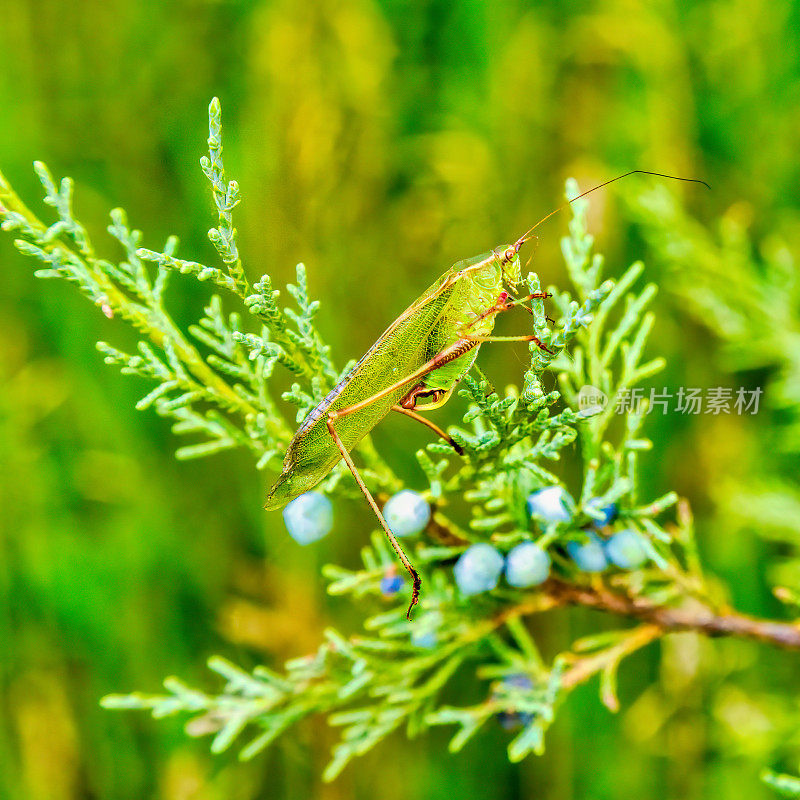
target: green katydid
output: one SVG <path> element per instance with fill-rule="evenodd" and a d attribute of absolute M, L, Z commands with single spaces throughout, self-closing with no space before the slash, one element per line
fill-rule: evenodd
<path fill-rule="evenodd" d="M 497 314 L 530 300 L 549 297 L 544 291 L 517 298 L 512 297 L 521 278 L 519 251 L 539 225 L 574 201 L 610 183 L 636 173 L 702 183 L 692 179 L 634 170 L 589 189 L 548 214 L 515 242 L 456 263 L 396 319 L 352 369 L 304 419 L 288 447 L 280 476 L 271 488 L 264 508 L 275 510 L 315 486 L 343 459 L 378 519 L 398 557 L 414 580 L 408 618 L 418 599 L 421 580 L 383 516 L 349 453 L 390 411 L 398 411 L 426 425 L 461 454 L 461 449 L 443 430 L 416 412 L 442 407 L 472 365 L 482 342 L 528 341 L 550 352 L 535 335 L 491 336 Z"/>

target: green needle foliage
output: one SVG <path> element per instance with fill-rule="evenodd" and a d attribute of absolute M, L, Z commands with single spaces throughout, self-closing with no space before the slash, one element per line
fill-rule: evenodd
<path fill-rule="evenodd" d="M 791 775 L 781 773 L 777 773 L 770 770 L 765 770 L 762 774 L 762 780 L 774 789 L 780 796 L 790 798 L 796 798 L 800 797 L 800 777 L 796 777 Z"/>
<path fill-rule="evenodd" d="M 149 709 L 155 717 L 188 714 L 190 735 L 213 734 L 211 749 L 219 753 L 241 739 L 240 757 L 252 758 L 299 721 L 320 714 L 342 732 L 325 775 L 328 780 L 399 728 L 412 737 L 435 725 L 451 728 L 450 751 L 460 751 L 486 724 L 499 718 L 517 727 L 507 748 L 512 762 L 544 751 L 546 731 L 575 687 L 598 675 L 602 703 L 617 710 L 617 669 L 628 655 L 674 631 L 694 630 L 711 635 L 733 635 L 800 649 L 800 629 L 791 624 L 750 618 L 730 610 L 717 583 L 707 580 L 700 564 L 689 508 L 671 491 L 657 498 L 637 496 L 639 458 L 652 446 L 642 433 L 648 404 L 617 414 L 617 405 L 665 365 L 644 353 L 655 317 L 647 310 L 657 291 L 653 284 L 640 286 L 644 265 L 635 262 L 615 281 L 602 279 L 604 264 L 586 228 L 587 199 L 572 203 L 569 233 L 561 246 L 572 290 L 550 287 L 552 301 L 532 304 L 532 331 L 552 352 L 530 345 L 530 363 L 521 385 L 496 392 L 477 368 L 465 378 L 459 393 L 466 405 L 462 424 L 449 430 L 465 456 L 436 441 L 416 453 L 434 510 L 429 526 L 410 551 L 423 577 L 423 594 L 413 622 L 405 620 L 406 596 L 401 592 L 393 608 L 374 613 L 382 579 L 396 561 L 384 537 L 375 530 L 357 569 L 331 564 L 323 569 L 330 594 L 348 596 L 370 611 L 361 634 L 348 636 L 329 628 L 315 653 L 289 661 L 280 672 L 260 666 L 250 673 L 217 656 L 208 662 L 224 686 L 211 695 L 169 677 L 165 694 L 112 695 L 102 701 L 107 708 Z M 42 163 L 35 167 L 56 220 L 49 224 L 35 218 L 0 175 L 2 229 L 14 234 L 19 250 L 42 264 L 37 276 L 70 280 L 103 313 L 129 322 L 142 336 L 133 353 L 99 342 L 106 363 L 149 380 L 152 387 L 137 405 L 172 420 L 174 432 L 189 439 L 177 451 L 178 458 L 194 458 L 233 448 L 249 450 L 258 469 L 277 470 L 296 425 L 352 365 L 337 368 L 314 322 L 320 303 L 309 298 L 305 266 L 298 264 L 296 285 L 286 287 L 293 303 L 284 308 L 268 274 L 250 284 L 238 250 L 232 212 L 241 199 L 238 185 L 226 177 L 222 157 L 220 104 L 216 99 L 210 105 L 209 155 L 201 159 L 217 212 L 217 225 L 207 233 L 221 260 L 214 266 L 180 258 L 174 236 L 158 252 L 141 247 L 142 234 L 129 226 L 123 210 L 113 210 L 108 230 L 123 254 L 112 261 L 100 255 L 72 211 L 72 181 L 56 183 Z M 451 566 L 469 544 L 488 541 L 504 553 L 525 540 L 547 547 L 554 561 L 551 578 L 535 589 L 501 588 L 468 598 L 459 593 Z M 614 503 L 623 526 L 637 531 L 650 559 L 642 569 L 586 576 L 567 555 L 566 544 L 583 540 L 604 507 Z M 634 619 L 636 624 L 577 640 L 562 652 L 544 657 L 529 624 L 530 617 L 565 605 L 582 605 Z M 558 464 L 567 448 L 580 452 L 581 469 L 567 521 L 530 520 L 525 499 L 536 489 L 566 483 Z M 181 331 L 165 307 L 166 289 L 175 272 L 209 283 L 215 290 L 198 322 Z M 380 496 L 404 486 L 367 438 L 355 452 L 369 488 Z M 737 342 L 747 337 L 750 313 L 741 306 L 721 299 L 713 318 Z M 357 494 L 355 483 L 339 465 L 320 487 L 331 496 Z M 284 417 L 271 380 L 276 370 L 286 370 L 294 383 L 280 397 L 297 407 L 296 417 Z M 469 674 L 481 700 L 454 706 L 448 686 Z M 786 351 L 777 325 L 755 351 L 763 359 Z M 780 379 L 787 400 L 794 396 L 793 365 L 787 363 Z M 796 788 L 796 779 L 771 773 L 765 779 L 781 790 Z M 603 394 L 607 402 L 583 408 L 584 386 Z M 467 508 L 459 522 L 444 513 L 448 505 Z M 532 293 L 542 289 L 537 275 L 526 278 Z M 578 196 L 577 184 L 568 183 L 567 197 Z M 698 304 L 711 297 L 695 293 Z"/>
<path fill-rule="evenodd" d="M 643 193 L 632 207 L 650 244 L 669 269 L 666 282 L 678 301 L 723 343 L 724 368 L 740 373 L 743 383 L 756 374 L 764 384 L 764 405 L 770 425 L 753 433 L 759 440 L 746 443 L 754 462 L 747 471 L 731 469 L 728 480 L 712 489 L 725 528 L 737 536 L 754 529 L 764 539 L 779 544 L 782 557 L 771 566 L 771 578 L 780 599 L 796 607 L 800 606 L 800 543 L 796 525 L 800 515 L 800 485 L 796 463 L 800 450 L 800 288 L 796 260 L 787 244 L 777 233 L 753 243 L 744 220 L 735 208 L 723 218 L 715 234 L 700 227 L 664 190 L 656 189 Z"/>

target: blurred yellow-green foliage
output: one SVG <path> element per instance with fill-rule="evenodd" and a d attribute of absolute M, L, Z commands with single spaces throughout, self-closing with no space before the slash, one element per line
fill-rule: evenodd
<path fill-rule="evenodd" d="M 402 307 L 451 263 L 518 235 L 558 203 L 566 175 L 587 186 L 634 167 L 701 177 L 713 184 L 713 194 L 675 185 L 702 223 L 762 239 L 796 252 L 800 231 L 798 3 L 757 0 L 522 2 L 359 0 L 108 3 L 20 0 L 3 4 L 0 37 L 0 166 L 22 195 L 33 202 L 41 193 L 29 164 L 36 157 L 77 180 L 77 212 L 101 242 L 108 209 L 122 204 L 154 250 L 174 232 L 187 259 L 209 256 L 210 196 L 197 162 L 205 147 L 207 102 L 215 94 L 224 101 L 227 169 L 241 183 L 240 248 L 252 278 L 268 270 L 281 285 L 302 259 L 321 309 L 319 324 L 341 363 L 360 354 Z M 177 723 L 101 711 L 97 698 L 110 691 L 156 688 L 172 672 L 203 685 L 205 657 L 219 651 L 246 667 L 308 652 L 337 606 L 324 595 L 317 568 L 331 555 L 353 562 L 370 524 L 361 505 L 339 509 L 335 533 L 317 548 L 300 549 L 286 537 L 279 516 L 262 513 L 263 482 L 246 456 L 226 455 L 199 462 L 175 463 L 167 422 L 132 410 L 144 387 L 103 367 L 94 340 L 130 344 L 131 334 L 93 309 L 67 285 L 39 283 L 6 236 L 0 240 L 0 458 L 0 547 L 0 796 L 15 800 L 365 797 L 400 798 L 758 798 L 772 795 L 757 779 L 761 764 L 781 766 L 798 734 L 797 660 L 741 642 L 715 643 L 680 634 L 623 668 L 622 712 L 614 717 L 598 704 L 592 686 L 578 692 L 550 735 L 546 756 L 514 766 L 507 764 L 502 730 L 489 731 L 461 758 L 447 756 L 443 731 L 411 744 L 397 736 L 325 787 L 318 780 L 332 738 L 322 724 L 308 724 L 250 765 L 207 754 L 205 744 L 186 740 Z M 642 480 L 651 495 L 675 488 L 693 503 L 709 567 L 731 583 L 732 599 L 745 612 L 779 614 L 765 578 L 788 546 L 781 537 L 798 501 L 796 452 L 769 459 L 763 454 L 792 409 L 750 417 L 658 417 L 647 425 L 656 445 Z M 729 358 L 729 344 L 687 299 L 692 293 L 691 251 L 681 281 L 671 282 L 667 251 L 620 199 L 623 186 L 593 196 L 592 223 L 613 272 L 637 256 L 646 258 L 649 277 L 663 284 L 652 351 L 670 362 L 658 386 L 767 386 L 778 355 L 752 364 Z M 397 420 L 376 436 L 389 460 L 414 483 L 414 449 L 426 438 Z M 565 220 L 557 218 L 541 228 L 535 267 L 546 281 L 560 281 L 557 248 Z M 538 625 L 554 648 L 604 622 L 596 616 L 559 614 Z M 759 518 L 738 516 L 741 488 L 752 485 L 767 517 L 771 492 L 790 507 L 759 537 Z M 498 348 L 481 355 L 486 372 L 498 383 L 518 381 L 522 363 L 513 350 Z M 170 292 L 178 317 L 190 319 L 205 297 L 193 284 L 177 279 Z M 742 261 L 741 286 L 760 281 L 755 248 Z M 785 325 L 798 325 L 796 304 Z"/>

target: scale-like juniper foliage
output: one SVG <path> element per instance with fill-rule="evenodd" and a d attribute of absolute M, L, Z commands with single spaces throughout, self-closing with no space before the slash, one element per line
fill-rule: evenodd
<path fill-rule="evenodd" d="M 711 635 L 735 635 L 800 650 L 800 628 L 793 624 L 754 619 L 727 609 L 700 566 L 689 507 L 670 491 L 658 498 L 640 498 L 637 492 L 637 461 L 652 445 L 642 434 L 646 404 L 617 415 L 617 402 L 662 368 L 663 360 L 644 355 L 654 316 L 647 310 L 657 288 L 641 282 L 644 266 L 636 262 L 616 281 L 602 280 L 604 265 L 586 229 L 586 198 L 571 205 L 572 218 L 561 248 L 572 288 L 550 287 L 552 301 L 533 301 L 532 331 L 553 353 L 530 346 L 531 360 L 520 387 L 510 386 L 499 395 L 476 367 L 462 383 L 463 424 L 448 431 L 464 450 L 463 458 L 438 441 L 417 453 L 434 514 L 410 550 L 425 583 L 414 621 L 405 620 L 406 596 L 398 594 L 394 609 L 373 602 L 396 561 L 383 535 L 374 530 L 359 567 L 330 564 L 323 569 L 331 595 L 348 595 L 370 612 L 359 635 L 326 630 L 316 652 L 290 661 L 279 672 L 259 666 L 251 674 L 216 656 L 208 664 L 225 682 L 216 695 L 188 687 L 175 677 L 165 680 L 166 694 L 113 695 L 102 701 L 107 708 L 149 709 L 155 717 L 184 714 L 196 721 L 188 731 L 214 731 L 211 749 L 218 753 L 242 738 L 241 757 L 251 758 L 306 716 L 322 715 L 342 732 L 325 777 L 332 779 L 352 760 L 401 727 L 411 737 L 434 725 L 452 728 L 451 751 L 457 751 L 495 718 L 516 729 L 507 748 L 513 762 L 544 750 L 546 730 L 574 687 L 598 675 L 602 703 L 616 711 L 617 668 L 628 655 L 673 631 L 694 630 Z M 72 211 L 72 181 L 55 182 L 42 163 L 35 167 L 56 220 L 42 222 L 25 206 L 0 174 L 0 219 L 21 252 L 40 262 L 39 277 L 71 280 L 104 314 L 130 322 L 143 336 L 134 353 L 99 342 L 106 363 L 150 380 L 152 387 L 138 404 L 172 420 L 175 433 L 190 438 L 176 453 L 188 459 L 240 447 L 252 452 L 257 468 L 276 470 L 296 425 L 353 364 L 337 367 L 314 321 L 320 303 L 309 298 L 305 266 L 297 265 L 297 284 L 287 287 L 293 303 L 284 308 L 268 274 L 250 284 L 238 250 L 232 212 L 241 199 L 238 185 L 226 177 L 222 157 L 220 105 L 216 99 L 210 105 L 209 155 L 201 163 L 210 184 L 219 222 L 208 234 L 221 259 L 216 267 L 178 258 L 178 240 L 170 237 L 161 252 L 141 248 L 142 234 L 130 227 L 123 211 L 113 210 L 108 230 L 122 252 L 112 260 L 100 255 Z M 502 554 L 529 540 L 546 549 L 553 563 L 550 577 L 536 588 L 516 588 L 503 581 L 493 590 L 465 597 L 454 578 L 453 564 L 471 544 L 489 542 Z M 572 642 L 570 649 L 546 660 L 526 621 L 532 616 L 564 605 L 582 605 L 633 619 L 635 624 Z M 641 569 L 610 568 L 589 576 L 572 548 L 625 528 L 648 556 Z M 165 289 L 176 271 L 217 288 L 197 323 L 183 332 L 165 310 Z M 580 485 L 563 494 L 563 512 L 548 521 L 525 504 L 537 489 L 560 486 L 559 458 L 566 447 L 578 448 L 583 465 Z M 366 438 L 355 452 L 369 488 L 381 497 L 404 486 Z M 456 673 L 470 672 L 481 687 L 481 702 L 455 707 L 441 699 Z M 295 381 L 282 398 L 297 406 L 297 417 L 284 418 L 276 404 L 270 377 L 283 368 Z M 355 493 L 352 478 L 338 466 L 319 488 L 331 496 Z M 444 511 L 449 497 L 466 500 L 468 517 L 451 520 Z M 784 792 L 796 789 L 796 779 L 768 772 L 765 779 Z M 715 316 L 728 331 L 742 295 L 737 293 L 735 307 L 720 306 Z M 538 276 L 526 277 L 531 293 L 541 290 Z M 578 195 L 577 184 L 568 183 L 568 198 Z"/>

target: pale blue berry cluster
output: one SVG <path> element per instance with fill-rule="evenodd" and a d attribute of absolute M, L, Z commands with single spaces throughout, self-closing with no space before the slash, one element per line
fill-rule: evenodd
<path fill-rule="evenodd" d="M 581 571 L 592 573 L 602 572 L 612 564 L 623 569 L 632 570 L 641 567 L 649 558 L 641 534 L 630 528 L 615 532 L 605 542 L 595 532 L 586 532 L 582 540 L 570 541 L 567 545 L 567 552 Z"/>
<path fill-rule="evenodd" d="M 623 529 L 613 534 L 605 543 L 605 554 L 612 563 L 623 569 L 636 569 L 644 565 L 648 558 L 641 534 L 632 529 Z"/>
<path fill-rule="evenodd" d="M 561 486 L 551 486 L 538 490 L 527 497 L 526 505 L 529 516 L 534 519 L 538 519 L 547 523 L 567 522 L 571 520 L 575 504 L 570 495 Z"/>
<path fill-rule="evenodd" d="M 612 503 L 603 505 L 601 501 L 594 499 L 585 504 L 584 509 L 589 516 L 592 517 L 592 523 L 595 527 L 602 528 L 610 524 L 616 519 L 618 512 L 616 504 Z"/>
<path fill-rule="evenodd" d="M 533 689 L 534 684 L 528 675 L 521 673 L 517 673 L 504 676 L 501 683 L 493 690 L 492 695 L 494 699 L 500 700 L 509 690 L 527 692 Z M 529 725 L 533 720 L 534 715 L 530 712 L 502 711 L 497 716 L 498 720 L 502 727 L 508 730 Z"/>
<path fill-rule="evenodd" d="M 410 640 L 412 645 L 421 649 L 434 649 L 438 643 L 438 637 L 435 630 L 423 629 L 415 626 L 411 633 Z"/>
<path fill-rule="evenodd" d="M 454 568 L 455 581 L 463 595 L 468 596 L 490 591 L 496 587 L 504 570 L 507 583 L 520 589 L 542 584 L 550 574 L 551 560 L 549 554 L 534 542 L 524 542 L 517 545 L 504 557 L 502 553 L 492 545 L 485 543 L 473 544 L 460 556 Z"/>
<path fill-rule="evenodd" d="M 484 542 L 471 545 L 460 555 L 453 569 L 455 581 L 463 596 L 473 596 L 496 589 L 503 574 L 508 585 L 517 588 L 528 588 L 542 584 L 550 575 L 552 560 L 546 549 L 531 540 L 516 545 L 505 555 L 493 545 Z M 641 534 L 631 528 L 616 531 L 605 539 L 596 532 L 610 525 L 619 516 L 616 504 L 593 500 L 584 505 L 584 510 L 591 520 L 590 526 L 566 543 L 566 553 L 578 570 L 588 573 L 602 573 L 612 564 L 623 569 L 638 569 L 649 559 Z M 326 536 L 333 527 L 333 509 L 330 500 L 320 492 L 310 491 L 300 496 L 287 505 L 283 514 L 288 533 L 300 544 L 309 544 Z M 410 490 L 403 490 L 392 496 L 383 507 L 383 515 L 394 534 L 400 538 L 422 533 L 431 518 L 431 507 L 423 495 Z M 576 503 L 566 490 L 559 486 L 549 486 L 534 492 L 526 499 L 526 508 L 531 519 L 546 527 L 571 522 L 576 511 Z M 385 597 L 392 597 L 402 589 L 404 581 L 394 565 L 389 565 L 381 579 L 380 590 Z"/>
<path fill-rule="evenodd" d="M 391 565 L 386 570 L 380 582 L 380 591 L 385 597 L 390 597 L 398 593 L 404 584 L 403 578 L 399 575 L 395 566 Z"/>
<path fill-rule="evenodd" d="M 463 595 L 469 596 L 479 594 L 494 589 L 497 585 L 504 566 L 504 557 L 495 547 L 487 543 L 477 543 L 470 546 L 459 558 L 454 567 L 454 577 Z"/>
<path fill-rule="evenodd" d="M 595 532 L 587 532 L 581 540 L 568 541 L 566 548 L 569 555 L 579 570 L 589 573 L 596 573 L 604 571 L 608 566 L 608 562 L 602 540 Z"/>
<path fill-rule="evenodd" d="M 612 564 L 623 569 L 636 569 L 644 565 L 649 558 L 641 534 L 630 527 L 613 533 L 605 540 L 596 531 L 612 524 L 618 517 L 617 505 L 593 498 L 584 505 L 583 510 L 590 519 L 591 529 L 582 531 L 581 537 L 568 542 L 566 546 L 567 553 L 578 569 L 589 574 L 603 572 Z M 549 525 L 567 522 L 571 520 L 576 508 L 573 498 L 561 486 L 550 486 L 532 493 L 527 499 L 526 506 L 531 519 Z"/>
<path fill-rule="evenodd" d="M 333 509 L 330 500 L 324 495 L 315 491 L 310 491 L 301 495 L 289 503 L 283 511 L 283 517 L 288 533 L 299 543 L 305 545 L 321 539 L 329 533 L 333 525 Z M 394 534 L 399 537 L 406 537 L 420 533 L 427 525 L 431 516 L 430 505 L 420 493 L 404 489 L 390 498 L 383 508 L 383 515 Z"/>
<path fill-rule="evenodd" d="M 548 553 L 541 547 L 533 542 L 528 541 L 517 545 L 507 554 L 505 567 L 506 579 L 509 585 L 520 588 L 530 587 L 543 583 L 549 575 L 551 564 L 551 559 Z"/>

